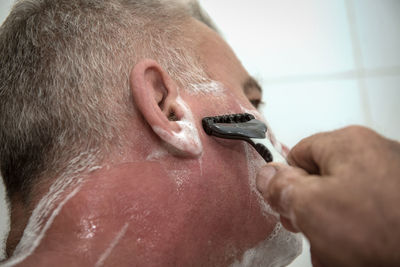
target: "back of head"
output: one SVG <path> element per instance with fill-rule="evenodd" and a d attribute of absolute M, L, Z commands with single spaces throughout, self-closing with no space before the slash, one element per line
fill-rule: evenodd
<path fill-rule="evenodd" d="M 126 120 L 134 113 L 128 84 L 130 68 L 141 58 L 156 58 L 179 84 L 191 84 L 192 80 L 204 76 L 200 68 L 193 68 L 195 65 L 185 42 L 191 42 L 182 37 L 182 27 L 191 15 L 212 26 L 194 1 L 187 5 L 178 2 L 151 0 L 19 0 L 5 22 L 0 29 L 0 57 L 2 61 L 0 68 L 0 154 L 1 171 L 10 199 L 19 192 L 24 200 L 28 199 L 32 185 L 41 177 L 50 177 L 65 172 L 79 172 L 94 164 L 98 164 L 116 147 L 126 142 L 123 135 Z"/>

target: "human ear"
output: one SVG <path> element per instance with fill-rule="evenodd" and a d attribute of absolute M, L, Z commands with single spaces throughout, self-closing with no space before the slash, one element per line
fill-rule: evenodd
<path fill-rule="evenodd" d="M 130 74 L 130 89 L 132 92 L 136 108 L 142 115 L 144 119 L 152 129 L 154 133 L 168 145 L 172 152 L 176 152 L 181 155 L 195 157 L 201 156 L 202 151 L 202 147 L 198 133 L 189 108 L 179 96 L 178 85 L 156 61 L 149 59 L 144 59 L 137 63 L 132 70 Z"/>

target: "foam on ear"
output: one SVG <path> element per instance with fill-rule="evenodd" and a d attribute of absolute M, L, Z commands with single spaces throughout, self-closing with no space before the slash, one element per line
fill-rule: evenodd
<path fill-rule="evenodd" d="M 180 129 L 177 131 L 172 131 L 170 134 L 159 127 L 155 126 L 153 128 L 154 132 L 160 136 L 164 140 L 171 145 L 180 152 L 195 157 L 201 156 L 203 149 L 202 145 L 198 131 L 196 127 L 193 115 L 190 109 L 184 101 L 178 96 L 176 100 L 176 104 L 181 111 L 183 115 L 174 123 L 178 123 Z"/>

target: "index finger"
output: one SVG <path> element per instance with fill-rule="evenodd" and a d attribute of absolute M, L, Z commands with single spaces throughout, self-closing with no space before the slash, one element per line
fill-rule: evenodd
<path fill-rule="evenodd" d="M 375 138 L 374 132 L 364 127 L 356 126 L 351 126 L 342 129 L 330 132 L 320 133 L 304 139 L 297 144 L 290 152 L 288 156 L 288 160 L 291 165 L 302 168 L 311 174 L 328 175 L 334 174 L 337 169 L 346 165 L 355 160 L 355 157 L 359 157 L 366 153 L 366 144 L 371 140 L 371 136 Z"/>
<path fill-rule="evenodd" d="M 313 135 L 302 140 L 296 145 L 292 149 L 289 153 L 287 159 L 290 165 L 301 168 L 308 172 L 310 174 L 320 174 L 320 166 L 321 162 L 319 150 L 320 144 L 322 140 L 326 139 L 329 133 L 319 133 L 314 135 Z"/>
<path fill-rule="evenodd" d="M 300 231 L 307 233 L 316 227 L 315 222 L 321 221 L 318 219 L 322 215 L 321 211 L 320 202 L 316 201 L 321 194 L 323 195 L 321 180 L 319 176 L 309 176 L 304 170 L 275 163 L 272 163 L 262 168 L 257 177 L 257 187 L 266 201 L 269 203 L 272 209 L 279 213 L 286 223 L 283 225 L 289 225 L 289 230 L 294 231 Z"/>

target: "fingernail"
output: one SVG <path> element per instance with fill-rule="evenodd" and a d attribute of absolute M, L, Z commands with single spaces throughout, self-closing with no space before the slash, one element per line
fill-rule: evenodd
<path fill-rule="evenodd" d="M 273 177 L 275 176 L 276 172 L 276 171 L 275 167 L 266 165 L 268 166 L 262 168 L 257 177 L 257 189 L 262 192 L 265 191 L 268 187 L 268 185 Z"/>

